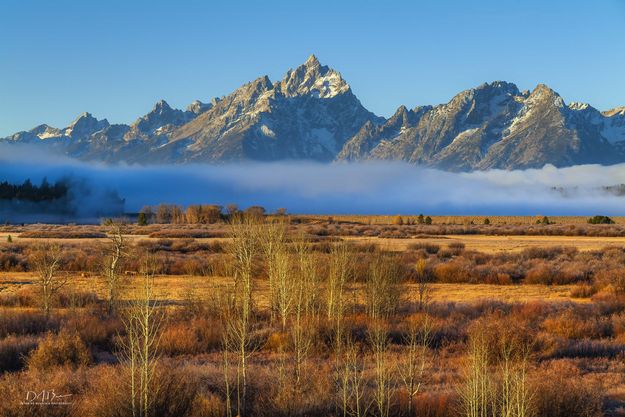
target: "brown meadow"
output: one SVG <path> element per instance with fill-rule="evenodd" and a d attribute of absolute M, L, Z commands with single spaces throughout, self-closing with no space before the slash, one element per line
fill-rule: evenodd
<path fill-rule="evenodd" d="M 283 216 L 244 220 L 237 224 L 176 225 L 154 224 L 144 226 L 116 223 L 98 226 L 27 225 L 3 227 L 0 248 L 0 395 L 7 400 L 0 405 L 1 416 L 246 416 L 480 416 L 585 416 L 620 415 L 625 405 L 625 240 L 620 220 L 614 225 L 588 225 L 571 218 L 553 218 L 556 224 L 538 226 L 527 218 L 490 218 L 490 225 L 464 223 L 468 217 L 453 218 L 448 225 L 434 215 L 432 225 L 395 224 L 393 217 L 331 216 Z M 72 394 L 70 403 L 62 405 L 22 404 L 27 393 L 53 390 L 58 394 Z M 44 292 L 44 272 L 50 272 L 49 298 Z M 52 254 L 56 248 L 59 258 L 43 260 L 42 253 Z"/>

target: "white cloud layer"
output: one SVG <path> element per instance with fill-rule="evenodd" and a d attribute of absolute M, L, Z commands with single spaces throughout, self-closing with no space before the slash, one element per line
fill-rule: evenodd
<path fill-rule="evenodd" d="M 0 179 L 18 182 L 30 177 L 35 183 L 45 176 L 52 180 L 67 176 L 86 180 L 88 185 L 97 189 L 113 189 L 126 199 L 126 211 L 135 211 L 144 205 L 166 202 L 185 205 L 193 203 L 237 204 L 242 207 L 259 204 L 270 210 L 283 207 L 294 213 L 338 214 L 342 213 L 367 214 L 424 213 L 442 215 L 462 214 L 555 215 L 625 215 L 625 197 L 609 194 L 600 187 L 625 184 L 625 164 L 610 166 L 587 165 L 559 169 L 551 166 L 523 171 L 506 171 L 496 170 L 467 173 L 452 173 L 400 163 L 319 164 L 306 162 L 250 163 L 219 165 L 115 166 L 80 162 L 27 147 L 0 146 Z M 554 187 L 564 187 L 566 192 L 557 191 Z"/>

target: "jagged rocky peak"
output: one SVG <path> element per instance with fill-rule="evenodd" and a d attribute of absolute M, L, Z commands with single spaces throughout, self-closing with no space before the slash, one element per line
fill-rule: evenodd
<path fill-rule="evenodd" d="M 457 94 L 449 103 L 460 100 L 488 100 L 496 96 L 517 96 L 521 94 L 517 86 L 513 83 L 502 81 L 495 81 L 483 83 L 476 87 L 465 90 Z"/>
<path fill-rule="evenodd" d="M 186 111 L 192 113 L 196 115 L 200 114 L 208 110 L 214 106 L 213 102 L 209 103 L 204 103 L 199 100 L 194 100 L 186 109 Z"/>
<path fill-rule="evenodd" d="M 65 130 L 64 134 L 73 138 L 85 137 L 90 135 L 109 126 L 107 119 L 99 120 L 93 117 L 91 113 L 85 112 L 77 117 Z"/>
<path fill-rule="evenodd" d="M 49 126 L 50 125 L 45 124 L 41 124 L 28 131 L 31 133 L 36 134 L 40 134 L 50 129 L 54 129 Z"/>
<path fill-rule="evenodd" d="M 573 117 L 579 117 L 584 118 L 588 120 L 594 124 L 598 124 L 603 123 L 604 119 L 603 115 L 597 109 L 590 105 L 586 103 L 580 102 L 570 102 L 567 107 L 570 110 Z"/>
<path fill-rule="evenodd" d="M 458 126 L 458 123 L 467 124 L 467 126 L 474 127 L 513 112 L 520 106 L 519 104 L 524 98 L 515 84 L 503 81 L 496 81 L 489 83 L 484 83 L 478 86 L 461 92 L 452 98 L 448 103 L 436 107 L 433 116 L 440 123 L 446 126 L 447 134 L 457 134 L 454 126 Z"/>
<path fill-rule="evenodd" d="M 163 114 L 173 110 L 171 107 L 165 100 L 161 99 L 162 100 L 157 101 L 153 107 L 151 113 Z"/>
<path fill-rule="evenodd" d="M 232 112 L 233 115 L 241 112 L 258 111 L 267 107 L 267 99 L 275 94 L 274 85 L 271 81 L 268 76 L 264 75 L 242 86 L 226 97 L 221 99 L 214 99 L 213 106 L 219 109 L 219 111 Z"/>
<path fill-rule="evenodd" d="M 82 112 L 71 124 L 70 122 L 70 127 L 74 127 L 78 125 L 82 125 L 94 123 L 98 123 L 99 122 L 91 113 L 87 112 Z M 103 119 L 102 122 L 103 122 L 107 119 Z"/>
<path fill-rule="evenodd" d="M 262 93 L 266 91 L 270 90 L 274 88 L 273 84 L 267 75 L 265 75 L 256 79 L 248 84 L 248 88 L 253 91 L 258 93 Z"/>
<path fill-rule="evenodd" d="M 509 101 L 516 100 L 521 94 L 515 84 L 502 81 L 495 81 L 490 83 L 484 83 L 476 87 L 465 90 L 456 95 L 446 104 L 442 105 L 442 108 L 454 112 L 465 112 L 475 113 L 477 110 L 490 112 L 496 108 L 492 106 L 499 105 Z"/>
<path fill-rule="evenodd" d="M 178 126 L 189 120 L 189 116 L 179 109 L 174 109 L 164 100 L 159 100 L 155 104 L 150 112 L 144 116 L 136 120 L 132 127 L 141 132 L 147 134 L 153 133 L 158 129 L 166 125 L 171 125 Z"/>
<path fill-rule="evenodd" d="M 565 105 L 564 101 L 558 93 L 546 85 L 541 83 L 537 85 L 535 89 L 529 94 L 528 98 L 528 102 L 550 101 L 554 105 L 561 108 L 566 106 Z"/>
<path fill-rule="evenodd" d="M 414 125 L 418 120 L 418 119 L 423 112 L 423 107 L 417 107 L 413 110 L 407 109 L 405 105 L 401 105 L 386 123 L 387 124 L 399 125 L 402 127 L 406 127 Z M 428 107 L 428 109 L 432 107 Z"/>
<path fill-rule="evenodd" d="M 350 87 L 338 72 L 326 66 L 322 66 L 315 55 L 311 55 L 305 63 L 293 70 L 289 70 L 283 79 L 280 83 L 281 92 L 287 97 L 311 95 L 318 98 L 331 98 L 350 91 Z"/>
<path fill-rule="evenodd" d="M 28 134 L 34 135 L 40 139 L 46 139 L 59 137 L 63 135 L 63 131 L 60 129 L 52 127 L 46 124 L 41 124 L 32 129 L 28 131 Z"/>
<path fill-rule="evenodd" d="M 394 114 L 391 118 L 400 118 L 404 119 L 408 117 L 408 116 L 412 111 L 407 109 L 405 105 L 400 105 Z"/>
<path fill-rule="evenodd" d="M 603 115 L 607 117 L 611 117 L 615 116 L 619 117 L 620 116 L 625 117 L 625 106 L 621 106 L 613 109 L 612 109 L 602 112 Z"/>
<path fill-rule="evenodd" d="M 470 90 L 470 95 L 473 100 L 485 103 L 499 104 L 503 101 L 517 97 L 522 97 L 522 94 L 514 83 L 502 81 L 495 81 L 488 83 L 484 83 Z"/>

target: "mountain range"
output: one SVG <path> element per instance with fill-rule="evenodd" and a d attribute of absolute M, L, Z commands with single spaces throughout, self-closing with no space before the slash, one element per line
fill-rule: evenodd
<path fill-rule="evenodd" d="M 26 143 L 53 149 L 80 160 L 148 164 L 205 162 L 216 163 L 241 161 L 311 160 L 325 162 L 376 160 L 401 161 L 453 171 L 539 168 L 547 164 L 560 167 L 591 163 L 608 165 L 625 161 L 625 106 L 602 112 L 585 103 L 567 103 L 554 91 L 542 83 L 531 91 L 520 91 L 513 83 L 494 81 L 459 93 L 446 104 L 420 106 L 410 109 L 401 105 L 390 119 L 377 116 L 363 106 L 339 72 L 321 64 L 312 54 L 304 64 L 288 71 L 280 81 L 273 82 L 265 75 L 242 86 L 227 96 L 213 99 L 208 103 L 194 101 L 184 110 L 174 109 L 162 100 L 156 103 L 151 111 L 131 124 L 110 124 L 106 119 L 98 120 L 89 113 L 83 113 L 67 127 L 59 129 L 43 124 L 0 140 L 6 143 Z"/>

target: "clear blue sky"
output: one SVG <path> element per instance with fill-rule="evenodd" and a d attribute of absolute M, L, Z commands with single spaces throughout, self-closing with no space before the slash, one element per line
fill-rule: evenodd
<path fill-rule="evenodd" d="M 83 110 L 116 123 L 128 123 L 148 111 L 161 97 L 180 109 L 196 98 L 207 102 L 211 97 L 224 95 L 248 81 L 266 73 L 273 80 L 281 78 L 286 70 L 303 62 L 313 52 L 322 62 L 340 71 L 365 106 L 379 115 L 390 116 L 399 105 L 435 104 L 448 101 L 455 93 L 486 81 L 501 80 L 513 81 L 522 89 L 530 89 L 542 81 L 558 91 L 566 101 L 585 101 L 602 110 L 625 104 L 625 1 L 612 0 L 598 1 L 380 1 L 165 1 L 115 0 L 100 1 L 40 0 L 1 0 L 0 13 L 0 136 L 31 128 L 40 122 L 63 128 Z"/>

